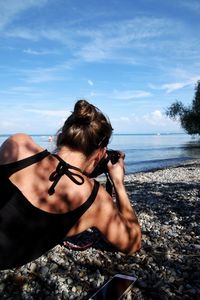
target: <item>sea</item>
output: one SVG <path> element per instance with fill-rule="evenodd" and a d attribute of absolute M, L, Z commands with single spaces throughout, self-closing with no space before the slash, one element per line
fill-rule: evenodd
<path fill-rule="evenodd" d="M 196 159 L 200 159 L 200 137 L 196 137 L 185 134 L 176 134 L 114 134 L 111 139 L 110 143 L 108 146 L 109 149 L 120 150 L 125 153 L 125 162 L 126 174 L 157 169 L 165 167 L 178 165 L 186 161 Z M 50 135 L 43 135 L 35 134 L 31 137 L 39 144 L 50 151 L 54 151 L 55 148 L 54 137 Z M 8 136 L 9 135 L 0 135 L 0 146 Z"/>

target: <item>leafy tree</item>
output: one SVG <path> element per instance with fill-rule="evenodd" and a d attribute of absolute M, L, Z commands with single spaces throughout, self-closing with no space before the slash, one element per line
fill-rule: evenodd
<path fill-rule="evenodd" d="M 200 135 L 200 81 L 198 81 L 196 86 L 195 89 L 195 96 L 193 100 L 191 105 L 187 106 L 185 106 L 179 101 L 175 101 L 171 106 L 166 109 L 166 115 L 175 120 L 175 119 L 179 119 L 180 122 L 183 129 L 185 129 L 188 134 L 196 134 Z"/>

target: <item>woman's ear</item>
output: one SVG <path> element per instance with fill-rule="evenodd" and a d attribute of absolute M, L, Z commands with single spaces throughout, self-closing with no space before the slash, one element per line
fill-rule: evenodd
<path fill-rule="evenodd" d="M 85 173 L 86 173 L 90 174 L 95 168 L 104 157 L 105 157 L 106 153 L 106 147 L 102 148 L 100 148 L 96 150 L 95 151 L 92 155 L 90 159 L 87 162 L 87 166 L 85 170 L 84 169 Z"/>
<path fill-rule="evenodd" d="M 104 158 L 106 154 L 106 147 L 102 148 L 100 148 L 98 152 L 98 158 L 99 162 L 102 158 Z"/>
<path fill-rule="evenodd" d="M 93 162 L 93 166 L 96 167 L 101 160 L 105 157 L 106 152 L 106 148 L 99 148 L 97 151 L 95 156 L 94 157 Z"/>

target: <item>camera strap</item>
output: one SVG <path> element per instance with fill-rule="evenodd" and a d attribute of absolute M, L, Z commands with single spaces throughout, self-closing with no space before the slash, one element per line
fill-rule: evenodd
<path fill-rule="evenodd" d="M 109 173 L 105 173 L 107 181 L 106 182 L 106 190 L 112 197 L 112 192 L 113 188 L 112 183 L 108 174 Z"/>

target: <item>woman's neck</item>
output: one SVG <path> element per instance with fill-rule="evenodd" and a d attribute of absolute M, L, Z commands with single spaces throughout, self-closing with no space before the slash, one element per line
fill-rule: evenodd
<path fill-rule="evenodd" d="M 65 146 L 63 147 L 61 147 L 57 152 L 57 153 L 63 160 L 69 164 L 74 166 L 82 170 L 83 172 L 86 167 L 88 159 L 87 158 L 82 152 L 75 150 L 73 150 Z"/>

